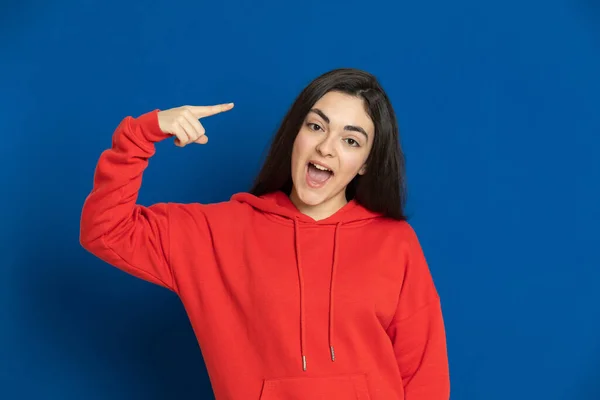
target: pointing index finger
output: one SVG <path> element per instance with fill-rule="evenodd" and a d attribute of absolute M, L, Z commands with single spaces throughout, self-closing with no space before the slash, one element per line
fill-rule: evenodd
<path fill-rule="evenodd" d="M 191 106 L 190 108 L 192 112 L 197 118 L 201 118 L 217 114 L 223 112 L 227 111 L 233 108 L 234 103 L 225 103 L 227 104 L 222 104 L 207 106 Z"/>

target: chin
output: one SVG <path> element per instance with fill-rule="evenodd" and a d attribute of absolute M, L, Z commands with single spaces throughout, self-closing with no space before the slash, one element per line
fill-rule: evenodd
<path fill-rule="evenodd" d="M 316 206 L 325 202 L 329 198 L 328 193 L 317 190 L 309 188 L 301 187 L 297 187 L 296 191 L 298 199 L 304 204 L 308 206 Z"/>

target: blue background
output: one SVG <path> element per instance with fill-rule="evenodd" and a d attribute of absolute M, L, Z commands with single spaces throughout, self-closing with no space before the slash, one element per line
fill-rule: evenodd
<path fill-rule="evenodd" d="M 206 146 L 175 147 L 170 141 L 160 143 L 146 173 L 139 202 L 146 204 L 161 201 L 221 201 L 249 186 L 278 123 L 298 92 L 313 78 L 331 68 L 352 66 L 376 73 L 390 95 L 398 114 L 408 167 L 411 221 L 421 240 L 443 301 L 447 330 L 454 400 L 554 399 L 600 399 L 600 258 L 598 254 L 600 110 L 600 4 L 595 1 L 391 1 L 184 1 L 180 2 L 82 1 L 36 2 L 4 1 L 0 13 L 1 173 L 0 390 L 1 399 L 156 399 L 213 398 L 202 358 L 181 303 L 172 293 L 122 273 L 86 253 L 78 243 L 80 207 L 91 188 L 94 169 L 100 153 L 110 145 L 112 132 L 123 117 L 186 104 L 202 105 L 233 101 L 237 105 L 233 111 L 203 120 L 211 142 Z"/>

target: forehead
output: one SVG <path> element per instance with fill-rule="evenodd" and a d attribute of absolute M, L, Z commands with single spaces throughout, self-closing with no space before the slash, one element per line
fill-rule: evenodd
<path fill-rule="evenodd" d="M 360 126 L 368 132 L 373 132 L 374 128 L 373 123 L 366 110 L 366 105 L 363 99 L 358 97 L 338 92 L 328 92 L 315 103 L 313 108 L 317 108 L 323 112 L 328 118 L 332 125 L 351 125 Z M 316 115 L 312 113 L 308 115 Z"/>

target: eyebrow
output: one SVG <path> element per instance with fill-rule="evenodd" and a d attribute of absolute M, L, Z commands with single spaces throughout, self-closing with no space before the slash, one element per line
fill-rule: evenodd
<path fill-rule="evenodd" d="M 368 141 L 369 136 L 363 128 L 359 126 L 349 125 L 347 125 L 343 128 L 346 130 L 358 132 L 363 134 L 366 138 Z M 328 124 L 330 123 L 330 119 L 321 110 L 317 108 L 314 108 L 309 111 L 315 113 L 321 117 Z"/>

